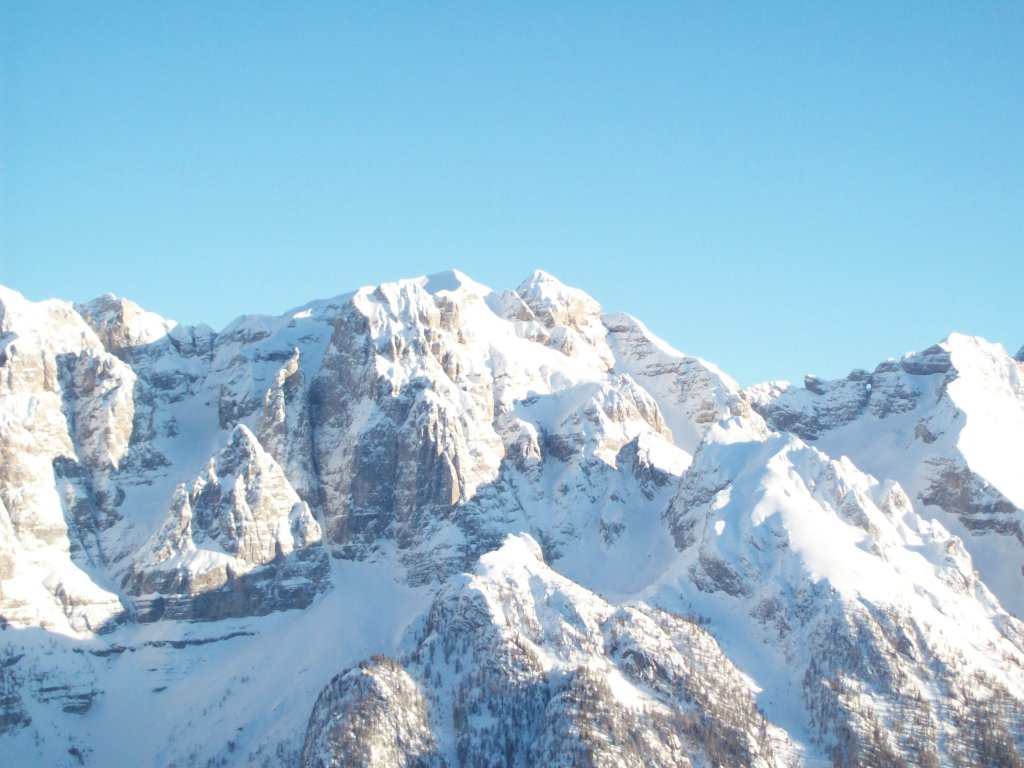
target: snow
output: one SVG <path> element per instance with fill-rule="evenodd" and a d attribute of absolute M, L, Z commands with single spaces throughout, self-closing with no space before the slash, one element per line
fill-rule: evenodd
<path fill-rule="evenodd" d="M 129 755 L 136 766 L 164 766 L 192 753 L 200 765 L 209 757 L 233 756 L 244 764 L 258 765 L 265 755 L 275 765 L 274 750 L 279 741 L 291 749 L 299 747 L 313 700 L 336 672 L 378 652 L 396 654 L 405 628 L 426 608 L 430 591 L 403 586 L 393 568 L 385 565 L 334 561 L 332 576 L 337 587 L 303 611 L 289 611 L 255 619 L 229 620 L 208 624 L 172 622 L 127 626 L 99 639 L 61 638 L 34 630 L 9 630 L 0 634 L 0 647 L 11 642 L 21 646 L 57 641 L 49 647 L 53 666 L 76 670 L 84 660 L 102 682 L 103 692 L 86 716 L 62 715 L 37 748 L 32 724 L 4 741 L 4 755 L 11 765 L 71 765 L 67 752 L 70 744 L 89 745 L 94 765 L 120 765 Z M 34 719 L 41 725 L 54 722 L 50 711 L 37 711 Z M 93 738 L 91 734 L 117 734 L 116 738 Z"/>
<path fill-rule="evenodd" d="M 888 367 L 896 372 L 884 373 L 871 391 L 872 399 L 886 397 L 886 392 L 913 393 L 912 408 L 880 417 L 869 410 L 845 424 L 828 428 L 813 444 L 832 457 L 848 456 L 857 467 L 881 479 L 897 479 L 917 503 L 936 481 L 932 461 L 952 461 L 954 467 L 968 468 L 1019 508 L 1024 507 L 1024 479 L 1019 460 L 1024 451 L 1024 366 L 1007 355 L 1002 347 L 975 337 L 953 334 L 936 347 L 949 355 L 950 371 L 914 376 L 900 369 L 903 362 L 890 359 Z M 1024 552 L 1017 542 L 967 529 L 957 516 L 937 507 L 920 504 L 917 511 L 935 519 L 967 543 L 982 577 L 1009 610 L 1024 616 L 1024 590 L 1020 581 Z M 806 390 L 777 390 L 773 395 L 759 389 L 749 390 L 754 398 L 778 397 L 796 410 L 810 411 L 824 400 L 846 397 L 842 390 L 823 398 Z M 928 355 L 909 354 L 902 359 L 913 364 Z M 922 425 L 932 434 L 927 441 L 921 438 Z"/>
<path fill-rule="evenodd" d="M 944 342 L 951 352 L 952 363 L 960 374 L 947 388 L 951 401 L 967 416 L 958 441 L 958 447 L 972 469 L 995 486 L 1019 508 L 1024 508 L 1024 467 L 1021 459 L 1024 455 L 1024 366 L 1012 359 L 1000 345 L 988 343 L 982 339 L 953 334 Z"/>
<path fill-rule="evenodd" d="M 97 697 L 87 715 L 74 715 L 25 695 L 34 722 L 1 742 L 14 764 L 72 764 L 69 747 L 84 749 L 95 765 L 116 764 L 123 754 L 144 756 L 151 766 L 219 759 L 255 765 L 298 747 L 313 700 L 334 674 L 377 653 L 400 656 L 436 594 L 462 588 L 480 591 L 499 630 L 515 630 L 525 609 L 540 625 L 534 648 L 546 669 L 571 670 L 579 662 L 602 674 L 623 707 L 641 709 L 655 700 L 611 663 L 582 650 L 600 642 L 600 625 L 624 606 L 655 606 L 703 616 L 729 656 L 759 690 L 759 704 L 815 758 L 800 684 L 818 629 L 834 619 L 878 611 L 911 618 L 928 653 L 986 672 L 1024 696 L 1024 680 L 1007 665 L 1021 661 L 1021 629 L 999 602 L 1022 614 L 1021 547 L 1011 536 L 973 535 L 956 516 L 921 504 L 930 459 L 958 460 L 1018 507 L 1024 506 L 1024 366 L 982 339 L 953 335 L 940 344 L 953 369 L 911 375 L 907 367 L 942 363 L 933 350 L 892 362 L 879 379 L 899 406 L 881 414 L 856 406 L 865 383 L 854 375 L 819 395 L 775 382 L 743 391 L 713 364 L 678 352 L 629 315 L 602 314 L 596 300 L 538 270 L 514 292 L 497 293 L 455 270 L 377 286 L 299 307 L 280 317 L 243 315 L 217 334 L 206 328 L 185 329 L 111 295 L 79 308 L 57 301 L 33 303 L 0 286 L 0 339 L 6 359 L 31 358 L 2 394 L 0 435 L 30 481 L 5 487 L 0 510 L 0 568 L 8 545 L 15 572 L 2 583 L 11 625 L 0 633 L 0 651 L 28 649 L 22 669 L 38 680 L 96 687 Z M 296 521 L 313 515 L 299 499 L 297 470 L 260 443 L 261 413 L 276 402 L 282 419 L 292 414 L 279 391 L 293 375 L 322 386 L 338 381 L 339 370 L 352 377 L 353 391 L 327 391 L 330 398 L 349 398 L 344 427 L 317 424 L 317 439 L 335 441 L 307 473 L 336 460 L 334 482 L 347 477 L 349 445 L 389 425 L 388 399 L 411 389 L 410 414 L 388 439 L 431 434 L 440 463 L 457 479 L 452 507 L 423 514 L 424 527 L 402 551 L 386 538 L 360 543 L 365 561 L 331 558 L 331 588 L 304 610 L 201 624 L 128 624 L 95 636 L 121 615 L 121 584 L 133 565 L 154 566 L 177 488 L 196 489 L 216 475 L 217 458 L 232 439 L 248 445 L 258 488 L 269 493 L 270 476 L 291 472 L 279 491 L 282 507 L 266 533 L 290 553 Z M 131 403 L 130 430 L 151 406 L 153 466 L 118 474 L 124 517 L 96 535 L 94 550 L 72 552 L 66 520 L 79 490 L 71 480 L 52 485 L 55 458 L 107 457 L 116 472 L 130 454 L 118 436 L 117 409 Z M 64 353 L 101 361 L 100 380 L 121 382 L 122 389 L 82 395 L 79 419 L 95 418 L 98 428 L 76 431 L 42 361 Z M 803 413 L 841 413 L 812 443 L 773 430 L 749 409 L 777 402 Z M 502 546 L 480 558 L 470 575 L 409 587 L 409 562 L 452 559 L 508 533 Z M 211 537 L 184 544 L 159 564 L 194 574 L 243 566 Z M 108 353 L 80 312 L 123 323 L 127 363 Z M 361 330 L 365 320 L 366 371 L 331 341 L 343 323 Z M 245 497 L 244 479 L 224 470 L 218 482 Z M 934 680 L 921 672 L 913 688 L 941 698 Z M 671 529 L 679 519 L 694 522 L 689 545 Z M 130 399 L 140 387 L 153 399 Z"/>
<path fill-rule="evenodd" d="M 835 461 L 791 435 L 760 435 L 760 430 L 735 423 L 714 428 L 697 456 L 693 470 L 713 488 L 728 485 L 707 497 L 706 507 L 686 512 L 699 518 L 703 514 L 711 528 L 676 562 L 647 594 L 647 599 L 670 608 L 694 611 L 708 617 L 729 656 L 764 689 L 760 700 L 770 717 L 796 736 L 804 727 L 793 714 L 801 709 L 792 669 L 809 647 L 809 640 L 791 637 L 792 646 L 753 619 L 748 607 L 767 596 L 783 604 L 783 615 L 792 617 L 802 610 L 794 598 L 805 585 L 822 584 L 844 605 L 894 606 L 899 615 L 912 617 L 938 649 L 970 659 L 970 665 L 1005 680 L 1007 657 L 1021 658 L 1022 648 L 1009 642 L 999 626 L 1010 620 L 974 574 L 969 555 L 939 522 L 920 519 L 898 487 L 861 473 L 848 459 Z M 691 574 L 710 556 L 725 564 L 741 580 L 742 599 L 707 587 L 694 588 Z"/>

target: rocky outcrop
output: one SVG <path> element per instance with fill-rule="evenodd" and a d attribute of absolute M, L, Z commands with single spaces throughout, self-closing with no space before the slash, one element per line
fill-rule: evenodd
<path fill-rule="evenodd" d="M 18 663 L 24 658 L 24 653 L 16 653 L 10 649 L 5 649 L 4 653 L 0 655 L 0 737 L 20 729 L 31 723 L 31 717 L 28 713 L 22 695 L 24 688 L 24 680 Z"/>
<path fill-rule="evenodd" d="M 614 365 L 614 357 L 606 341 L 606 330 L 601 322 L 600 305 L 583 291 L 566 286 L 552 276 L 538 269 L 514 291 L 522 301 L 525 311 L 517 310 L 515 317 L 539 323 L 544 330 L 539 332 L 531 328 L 528 332 L 530 336 L 569 357 L 583 358 L 593 365 L 609 371 Z"/>
<path fill-rule="evenodd" d="M 744 397 L 774 428 L 799 435 L 832 456 L 848 456 L 857 466 L 878 477 L 896 480 L 904 487 L 922 513 L 934 516 L 966 539 L 970 549 L 978 551 L 977 565 L 1004 605 L 1020 615 L 1024 610 L 1024 547 L 1020 547 L 1024 520 L 1024 478 L 1013 458 L 1024 450 L 1024 366 L 998 346 L 976 338 L 954 334 L 938 345 L 880 364 L 871 374 L 856 370 L 843 380 L 814 382 L 802 389 L 777 385 L 760 385 L 744 392 Z"/>
<path fill-rule="evenodd" d="M 265 395 L 256 430 L 260 443 L 276 460 L 301 498 L 316 507 L 320 498 L 314 455 L 313 425 L 309 404 L 309 394 L 305 376 L 300 367 L 301 352 L 296 347 L 291 358 L 279 369 Z"/>
<path fill-rule="evenodd" d="M 243 426 L 236 426 L 223 450 L 210 462 L 205 473 L 197 478 L 189 488 L 179 487 L 163 526 L 136 558 L 126 585 L 134 600 L 140 621 L 154 621 L 162 618 L 214 620 L 231 616 L 261 615 L 272 611 L 306 607 L 317 593 L 328 587 L 329 573 L 326 553 L 321 545 L 321 531 L 307 504 L 301 501 L 272 457 L 262 449 L 252 432 Z"/>
<path fill-rule="evenodd" d="M 95 335 L 69 305 L 54 301 L 32 304 L 13 292 L 0 288 L 0 457 L 0 618 L 0 622 L 17 626 L 42 625 L 53 629 L 95 631 L 109 628 L 122 619 L 123 609 L 117 596 L 95 582 L 94 558 L 101 557 L 97 533 L 117 521 L 116 496 L 108 477 L 125 456 L 132 417 L 132 371 L 104 350 Z"/>
<path fill-rule="evenodd" d="M 486 361 L 468 349 L 462 314 L 443 312 L 447 298 L 428 293 L 423 286 L 413 281 L 359 292 L 334 321 L 334 332 L 313 386 L 316 425 L 315 459 L 320 472 L 328 539 L 349 554 L 363 557 L 381 537 L 395 540 L 403 549 L 412 546 L 432 523 L 449 517 L 454 506 L 473 497 L 479 487 L 495 478 L 501 458 L 501 442 L 493 427 L 494 409 Z M 481 297 L 471 293 L 464 296 L 464 312 L 486 310 Z"/>
<path fill-rule="evenodd" d="M 1024 514 L 996 488 L 972 471 L 962 462 L 942 457 L 935 457 L 927 460 L 925 465 L 930 482 L 920 496 L 922 502 L 956 513 L 958 518 L 969 531 L 981 533 L 992 532 L 1015 537 L 1024 547 L 1024 532 L 1021 527 Z"/>
<path fill-rule="evenodd" d="M 617 371 L 627 373 L 658 403 L 677 446 L 692 455 L 710 426 L 731 416 L 746 414 L 750 408 L 740 396 L 739 386 L 715 366 L 699 358 L 681 355 L 649 331 L 639 320 L 624 314 L 603 315 L 603 321 L 608 333 L 607 339 L 615 355 Z"/>
<path fill-rule="evenodd" d="M 417 682 L 395 662 L 385 657 L 378 657 L 336 677 L 319 695 L 308 724 L 302 755 L 302 766 L 309 768 L 329 768 L 347 766 L 364 766 L 368 768 L 382 768 L 445 765 L 428 720 L 425 701 Z"/>
<path fill-rule="evenodd" d="M 963 543 L 938 524 L 918 517 L 908 496 L 898 485 L 864 476 L 846 459 L 835 461 L 795 437 L 769 433 L 754 419 L 713 428 L 667 513 L 681 556 L 661 593 L 667 600 L 676 590 L 714 626 L 720 621 L 745 637 L 756 638 L 777 662 L 803 671 L 802 695 L 786 704 L 804 710 L 813 744 L 831 754 L 836 765 L 923 764 L 985 764 L 998 749 L 1006 764 L 1020 764 L 1024 727 L 1018 715 L 1022 694 L 1001 672 L 1024 661 L 1020 622 L 1007 615 L 980 581 Z M 962 708 L 963 717 L 950 718 L 948 707 Z M 977 634 L 961 632 L 963 623 L 978 627 Z M 951 692 L 949 698 L 928 695 L 935 690 Z M 742 626 L 737 624 L 737 612 L 747 613 Z"/>
<path fill-rule="evenodd" d="M 402 662 L 377 659 L 340 675 L 321 693 L 307 729 L 303 765 L 492 765 L 496 759 L 506 765 L 674 766 L 732 764 L 758 766 L 785 764 L 792 745 L 758 713 L 749 682 L 728 661 L 708 633 L 690 621 L 658 611 L 615 607 L 550 570 L 543 562 L 539 545 L 526 536 L 509 539 L 501 549 L 482 558 L 474 574 L 453 579 L 439 594 L 422 624 L 413 629 L 414 648 Z"/>

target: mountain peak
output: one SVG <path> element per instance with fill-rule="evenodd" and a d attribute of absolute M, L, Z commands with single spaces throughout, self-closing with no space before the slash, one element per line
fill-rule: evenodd
<path fill-rule="evenodd" d="M 582 290 L 568 286 L 550 273 L 537 269 L 518 286 L 517 292 L 524 296 L 534 296 L 540 298 L 550 298 L 563 297 L 584 298 L 594 301 L 591 297 Z"/>
<path fill-rule="evenodd" d="M 561 285 L 561 281 L 553 275 L 541 269 L 536 269 L 527 280 L 533 282 L 546 282 Z"/>
<path fill-rule="evenodd" d="M 599 303 L 583 290 L 566 285 L 553 276 L 541 270 L 537 270 L 517 287 L 516 291 L 526 304 L 543 320 L 548 324 L 552 320 L 557 323 L 574 325 L 576 323 L 565 323 L 565 315 L 574 315 L 578 323 L 584 316 L 599 317 L 601 310 Z"/>
<path fill-rule="evenodd" d="M 628 314 L 603 314 L 594 298 L 539 269 L 514 290 L 491 291 L 455 269 L 366 287 L 278 315 L 244 315 L 220 332 L 174 324 L 110 293 L 83 304 L 29 301 L 0 288 L 0 624 L 35 630 L 0 634 L 0 752 L 18 765 L 135 762 L 230 765 L 353 763 L 380 745 L 372 764 L 474 765 L 490 763 L 568 765 L 810 765 L 971 764 L 1017 764 L 976 745 L 1023 745 L 1024 629 L 996 600 L 1023 616 L 1024 516 L 1024 374 L 1000 347 L 963 334 L 832 382 L 809 376 L 805 388 L 770 385 L 744 390 L 710 363 L 676 351 Z M 40 644 L 41 633 L 75 636 Z"/>
<path fill-rule="evenodd" d="M 75 305 L 75 309 L 103 341 L 105 348 L 116 354 L 123 351 L 155 342 L 168 334 L 177 324 L 141 307 L 133 301 L 108 292 L 87 302 Z"/>
<path fill-rule="evenodd" d="M 484 294 L 492 292 L 489 288 L 475 281 L 464 273 L 456 269 L 450 269 L 420 278 L 418 282 L 424 290 L 431 294 L 436 294 L 444 292 L 451 292 L 468 291 L 474 293 Z"/>

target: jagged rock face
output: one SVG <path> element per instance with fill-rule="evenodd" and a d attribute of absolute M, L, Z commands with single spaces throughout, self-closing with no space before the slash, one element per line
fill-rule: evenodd
<path fill-rule="evenodd" d="M 749 683 L 725 658 L 710 635 L 690 621 L 651 609 L 616 608 L 547 568 L 538 545 L 526 536 L 509 539 L 501 549 L 482 558 L 474 575 L 455 578 L 440 592 L 423 623 L 411 631 L 411 649 L 403 664 L 382 658 L 338 676 L 319 697 L 306 734 L 303 765 L 446 765 L 671 766 L 732 764 L 758 766 L 785 764 L 792 745 L 758 713 Z"/>
<path fill-rule="evenodd" d="M 95 531 L 108 526 L 117 514 L 108 504 L 102 511 L 80 497 L 94 488 L 102 495 L 110 472 L 123 458 L 132 419 L 131 370 L 103 350 L 96 336 L 73 310 L 57 301 L 32 305 L 4 288 L 0 295 L 3 310 L 0 319 L 0 457 L 0 532 L 5 540 L 0 547 L 0 573 L 6 574 L 0 584 L 0 621 L 5 624 L 32 625 L 88 631 L 106 628 L 120 620 L 123 610 L 117 596 L 95 583 L 88 572 L 96 552 Z"/>
<path fill-rule="evenodd" d="M 638 320 L 626 314 L 605 315 L 609 341 L 617 361 L 617 369 L 626 372 L 659 401 L 677 445 L 691 456 L 710 426 L 727 417 L 748 414 L 749 406 L 741 396 L 739 385 L 711 364 L 698 358 L 680 356 L 654 335 Z"/>
<path fill-rule="evenodd" d="M 1022 571 L 1024 567 L 1024 483 L 1018 458 L 1024 451 L 1024 366 L 996 345 L 956 334 L 922 352 L 878 365 L 874 372 L 855 371 L 842 381 L 806 381 L 804 390 L 764 384 L 744 393 L 753 406 L 776 429 L 792 431 L 833 456 L 849 456 L 857 466 L 881 478 L 897 479 L 916 502 L 936 509 L 942 522 L 970 542 L 983 576 L 1002 601 L 1019 614 L 1024 609 Z"/>
<path fill-rule="evenodd" d="M 256 432 L 260 443 L 282 467 L 299 495 L 309 503 L 319 508 L 320 497 L 313 454 L 313 427 L 309 406 L 308 390 L 303 373 L 299 365 L 300 352 L 297 348 L 293 355 L 277 373 L 271 386 L 265 394 Z"/>
<path fill-rule="evenodd" d="M 620 765 L 1017 764 L 1022 744 L 1024 632 L 1005 606 L 1023 615 L 1020 458 L 1024 453 L 1024 364 L 981 340 L 955 336 L 923 352 L 830 382 L 808 376 L 803 390 L 770 384 L 744 391 L 710 363 L 675 352 L 629 315 L 603 315 L 595 300 L 539 271 L 513 291 L 494 292 L 455 272 L 367 288 L 275 317 L 243 316 L 222 330 L 183 328 L 109 295 L 83 305 L 29 301 L 0 287 L 0 748 L 14 763 L 60 765 L 135 763 L 142 765 Z"/>
<path fill-rule="evenodd" d="M 859 472 L 847 458 L 836 462 L 794 437 L 769 433 L 756 417 L 712 430 L 666 515 L 682 556 L 664 585 L 663 598 L 679 589 L 694 608 L 714 621 L 746 612 L 744 633 L 756 638 L 785 665 L 804 670 L 800 699 L 812 743 L 834 755 L 837 764 L 988 764 L 999 744 L 1012 765 L 1021 761 L 1023 680 L 1005 670 L 1024 661 L 1024 625 L 1006 614 L 979 579 L 964 545 L 936 522 L 923 521 L 902 489 L 891 481 L 881 483 Z M 960 708 L 965 716 L 950 719 L 950 708 Z M 963 623 L 979 629 L 963 633 Z"/>
<path fill-rule="evenodd" d="M 538 323 L 544 330 L 530 328 L 528 334 L 569 357 L 581 357 L 600 367 L 611 369 L 614 364 L 614 357 L 606 341 L 606 329 L 601 321 L 600 308 L 596 301 L 581 291 L 565 286 L 550 275 L 538 270 L 517 288 L 515 294 L 523 304 L 516 306 L 515 297 L 508 297 L 505 307 L 515 306 L 513 317 L 528 323 Z"/>
<path fill-rule="evenodd" d="M 39 625 L 76 631 L 105 630 L 122 620 L 131 599 L 114 585 L 126 583 L 125 572 L 144 558 L 136 552 L 154 532 L 143 510 L 171 504 L 175 492 L 170 482 L 176 469 L 167 452 L 195 461 L 196 457 L 181 454 L 192 449 L 198 399 L 212 359 L 213 333 L 201 328 L 183 330 L 126 302 L 106 297 L 76 308 L 58 301 L 33 305 L 12 292 L 3 293 L 3 354 L 0 437 L 4 461 L 0 471 L 0 527 L 9 532 L 1 549 L 5 572 L 18 575 L 0 586 L 4 622 L 19 625 Z M 292 593 L 310 590 L 287 581 L 287 597 L 271 592 L 261 578 L 259 589 L 236 582 L 236 609 L 260 613 L 309 601 L 311 593 L 297 599 Z M 295 515 L 302 529 L 317 525 L 308 513 Z M 251 558 L 243 572 L 274 557 Z"/>
<path fill-rule="evenodd" d="M 613 350 L 610 333 L 595 301 L 539 272 L 514 292 L 494 293 L 458 275 L 361 290 L 340 308 L 332 321 L 332 335 L 310 389 L 315 455 L 328 540 L 346 557 L 371 557 L 384 540 L 396 542 L 415 582 L 446 577 L 498 544 L 509 530 L 533 530 L 553 554 L 567 549 L 584 528 L 599 537 L 625 526 L 619 500 L 633 493 L 656 514 L 667 482 L 683 470 L 690 457 L 677 447 L 670 423 L 685 432 L 693 448 L 707 424 L 695 421 L 695 414 L 727 413 L 730 399 L 711 396 L 706 365 L 664 347 L 658 352 L 667 395 L 649 391 L 631 374 L 656 376 L 633 359 L 651 339 L 639 325 L 633 326 L 633 344 Z M 542 517 L 532 513 L 541 503 L 549 509 Z M 592 511 L 580 518 L 581 503 Z"/>
<path fill-rule="evenodd" d="M 956 375 L 952 368 L 949 350 L 936 344 L 917 355 L 907 355 L 898 362 L 890 361 L 880 364 L 872 373 L 859 369 L 852 371 L 845 379 L 826 381 L 810 375 L 805 378 L 803 390 L 784 389 L 770 385 L 753 388 L 749 391 L 753 406 L 775 428 L 794 433 L 806 440 L 816 440 L 824 433 L 846 425 L 867 414 L 880 420 L 914 410 L 929 394 L 940 394 Z"/>
<path fill-rule="evenodd" d="M 167 321 L 157 315 L 147 312 L 131 301 L 107 294 L 87 303 L 75 306 L 75 310 L 96 333 L 105 349 L 121 359 L 136 359 L 143 350 L 160 343 L 175 328 L 175 324 Z"/>
<path fill-rule="evenodd" d="M 181 618 L 210 620 L 233 616 L 258 615 L 273 610 L 305 607 L 328 584 L 327 554 L 320 545 L 321 531 L 307 504 L 302 502 L 273 458 L 263 450 L 251 431 L 240 425 L 233 430 L 226 446 L 188 490 L 180 486 L 163 528 L 136 559 L 127 588 L 135 596 L 140 619 Z"/>
<path fill-rule="evenodd" d="M 656 516 L 709 424 L 743 406 L 733 383 L 704 362 L 675 353 L 628 316 L 603 317 L 595 300 L 539 271 L 515 290 L 497 294 L 457 273 L 369 288 L 280 317 L 242 317 L 217 334 L 205 327 L 183 328 L 110 295 L 77 306 L 52 301 L 36 306 L 10 291 L 4 294 L 4 421 L 0 436 L 7 458 L 0 477 L 0 496 L 18 542 L 30 536 L 55 549 L 34 568 L 84 570 L 82 578 L 37 579 L 28 596 L 9 586 L 7 618 L 16 623 L 36 622 L 16 606 L 38 604 L 39 583 L 55 607 L 49 625 L 76 616 L 69 629 L 96 628 L 120 617 L 129 603 L 146 619 L 161 615 L 200 618 L 294 607 L 322 589 L 320 548 L 284 548 L 284 560 L 299 563 L 311 580 L 297 599 L 267 592 L 269 546 L 257 555 L 202 528 L 212 549 L 187 538 L 192 515 L 206 515 L 193 478 L 207 476 L 206 458 L 242 425 L 253 435 L 253 446 L 269 454 L 312 517 L 322 522 L 326 542 L 340 558 L 373 559 L 397 545 L 413 583 L 444 579 L 499 543 L 508 531 L 532 530 L 552 557 L 580 558 L 593 540 L 614 556 L 646 544 L 631 536 L 636 521 Z M 274 519 L 292 514 L 283 501 Z M 231 588 L 229 608 L 217 596 Z"/>
<path fill-rule="evenodd" d="M 438 300 L 415 282 L 359 292 L 334 323 L 334 333 L 315 385 L 315 407 L 320 427 L 316 444 L 330 541 L 350 545 L 347 550 L 358 555 L 383 536 L 396 539 L 401 547 L 410 547 L 417 533 L 434 518 L 447 516 L 455 504 L 473 496 L 479 486 L 495 478 L 502 445 L 493 427 L 494 410 L 486 361 L 473 360 L 462 349 L 466 332 L 457 313 L 443 314 Z M 468 300 L 483 303 L 478 296 Z"/>

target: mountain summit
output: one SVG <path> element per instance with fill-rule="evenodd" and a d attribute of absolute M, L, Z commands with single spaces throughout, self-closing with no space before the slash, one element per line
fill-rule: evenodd
<path fill-rule="evenodd" d="M 109 294 L 87 303 L 33 302 L 0 287 L 0 749 L 17 765 L 287 766 L 664 765 L 1019 765 L 1024 747 L 1024 474 L 1024 362 L 985 340 L 955 334 L 931 347 L 830 382 L 809 376 L 801 388 L 773 382 L 744 390 L 711 363 L 676 351 L 628 314 L 605 314 L 595 299 L 539 270 L 513 290 L 494 291 L 455 271 L 359 289 L 275 316 L 243 315 L 222 330 L 178 325 Z"/>

